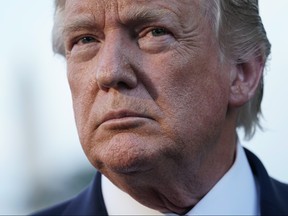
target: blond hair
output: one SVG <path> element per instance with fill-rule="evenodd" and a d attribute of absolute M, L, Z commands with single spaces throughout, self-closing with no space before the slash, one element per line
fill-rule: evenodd
<path fill-rule="evenodd" d="M 204 5 L 205 7 L 207 16 L 210 20 L 210 22 L 215 31 L 223 57 L 229 60 L 236 64 L 239 64 L 247 62 L 253 58 L 259 58 L 263 61 L 264 67 L 266 63 L 271 50 L 271 45 L 267 37 L 259 12 L 258 0 L 207 0 Z M 262 75 L 255 94 L 253 98 L 243 106 L 240 109 L 237 121 L 237 127 L 244 129 L 246 139 L 252 138 L 258 126 L 261 130 L 260 118 L 262 114 L 261 109 L 261 103 L 263 96 L 264 79 Z"/>

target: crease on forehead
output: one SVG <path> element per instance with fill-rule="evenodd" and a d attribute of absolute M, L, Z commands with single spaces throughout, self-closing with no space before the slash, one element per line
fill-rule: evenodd
<path fill-rule="evenodd" d="M 99 20 L 103 19 L 108 14 L 108 10 L 118 13 L 118 19 L 125 23 L 127 19 L 131 20 L 135 20 L 140 18 L 151 19 L 158 17 L 171 16 L 175 18 L 176 17 L 179 19 L 183 12 L 183 5 L 184 3 L 184 8 L 194 2 L 193 0 L 181 0 L 181 3 L 177 0 L 132 0 L 106 1 L 105 0 L 89 1 L 82 0 L 80 4 L 77 1 L 73 2 L 69 0 L 68 3 L 70 7 L 66 7 L 67 16 L 71 19 L 74 17 L 71 14 L 75 15 L 86 14 L 87 18 L 91 21 L 93 21 L 92 16 L 90 19 L 88 16 L 94 15 L 94 20 Z M 66 23 L 69 23 L 69 21 L 66 20 Z"/>
<path fill-rule="evenodd" d="M 183 10 L 189 8 L 194 1 L 195 0 L 180 0 L 182 1 L 176 0 L 123 0 L 119 1 L 118 8 L 120 18 L 125 24 L 125 18 L 130 19 L 139 19 L 143 18 L 148 19 L 158 18 L 171 17 L 177 19 L 179 22 L 183 17 Z"/>
<path fill-rule="evenodd" d="M 133 22 L 147 22 L 161 19 L 166 18 L 170 19 L 168 18 L 178 19 L 180 14 L 168 8 L 162 7 L 158 5 L 140 4 L 135 4 L 132 3 L 131 5 L 127 7 L 123 7 L 119 9 L 119 19 L 120 19 L 122 23 Z"/>
<path fill-rule="evenodd" d="M 67 0 L 66 2 L 65 9 L 65 13 L 64 24 L 62 30 L 64 37 L 67 33 L 83 29 L 91 29 L 101 27 L 99 26 L 100 22 L 97 22 L 95 15 L 94 17 L 95 10 L 98 6 L 98 11 L 101 7 L 101 5 L 99 1 L 99 0 L 95 1 L 93 0 L 93 6 L 89 1 L 83 0 L 79 1 Z M 98 14 L 98 19 L 101 19 L 100 14 Z"/>
<path fill-rule="evenodd" d="M 135 22 L 140 23 L 150 22 L 165 19 L 172 22 L 176 22 L 184 24 L 185 20 L 189 14 L 187 16 L 183 16 L 183 9 L 189 9 L 188 6 L 197 10 L 200 4 L 198 1 L 190 0 L 181 0 L 181 3 L 177 0 L 122 0 L 112 3 L 110 1 L 100 0 L 87 1 L 83 0 L 81 2 L 77 1 L 69 0 L 70 2 L 66 8 L 66 18 L 64 23 L 63 34 L 66 35 L 67 33 L 83 29 L 102 29 L 105 25 L 105 20 L 109 10 L 113 13 L 111 13 L 114 17 L 116 12 L 117 21 L 123 24 L 130 24 Z"/>

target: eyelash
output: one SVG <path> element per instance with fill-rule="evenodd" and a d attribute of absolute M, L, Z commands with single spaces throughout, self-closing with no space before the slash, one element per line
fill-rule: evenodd
<path fill-rule="evenodd" d="M 84 44 L 84 45 L 87 44 L 94 42 L 97 42 L 97 39 L 93 36 L 87 35 L 83 35 L 78 37 L 72 41 L 72 47 L 75 45 L 79 45 L 79 43 Z M 86 41 L 86 42 L 83 41 L 87 40 Z"/>
<path fill-rule="evenodd" d="M 154 37 L 160 37 L 164 35 L 171 34 L 171 32 L 165 28 L 163 27 L 149 27 L 151 28 L 147 28 L 140 32 L 139 35 L 140 39 L 142 37 L 144 37 L 150 33 L 152 33 L 150 34 Z M 157 35 L 153 35 L 153 31 L 154 33 L 158 33 L 154 31 L 162 31 L 163 34 L 156 36 Z"/>
<path fill-rule="evenodd" d="M 81 43 L 86 44 L 91 42 L 95 42 L 96 40 L 96 39 L 90 36 L 87 36 L 80 38 L 81 39 L 77 42 L 83 42 Z M 84 43 L 85 40 L 89 40 L 85 42 Z"/>

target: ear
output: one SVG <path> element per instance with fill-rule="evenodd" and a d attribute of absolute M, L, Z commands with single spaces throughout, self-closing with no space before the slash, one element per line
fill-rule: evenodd
<path fill-rule="evenodd" d="M 239 107 L 243 105 L 249 101 L 255 94 L 257 88 L 261 78 L 263 74 L 263 69 L 264 65 L 263 61 L 261 57 L 251 59 L 247 62 L 238 64 L 233 66 L 233 67 L 231 71 L 230 78 L 231 83 L 230 86 L 230 91 L 229 106 L 232 107 Z"/>

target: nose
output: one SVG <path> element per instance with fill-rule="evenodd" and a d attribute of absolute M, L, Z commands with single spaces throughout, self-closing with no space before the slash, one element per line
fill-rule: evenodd
<path fill-rule="evenodd" d="M 96 77 L 97 83 L 100 89 L 107 91 L 111 88 L 119 89 L 120 88 L 124 88 L 131 89 L 137 87 L 137 78 L 134 70 L 133 69 L 133 59 L 134 61 L 133 52 L 130 56 L 131 51 L 129 48 L 129 42 L 125 41 L 121 35 L 115 34 L 109 37 L 107 36 L 100 49 L 97 60 L 96 67 Z"/>

